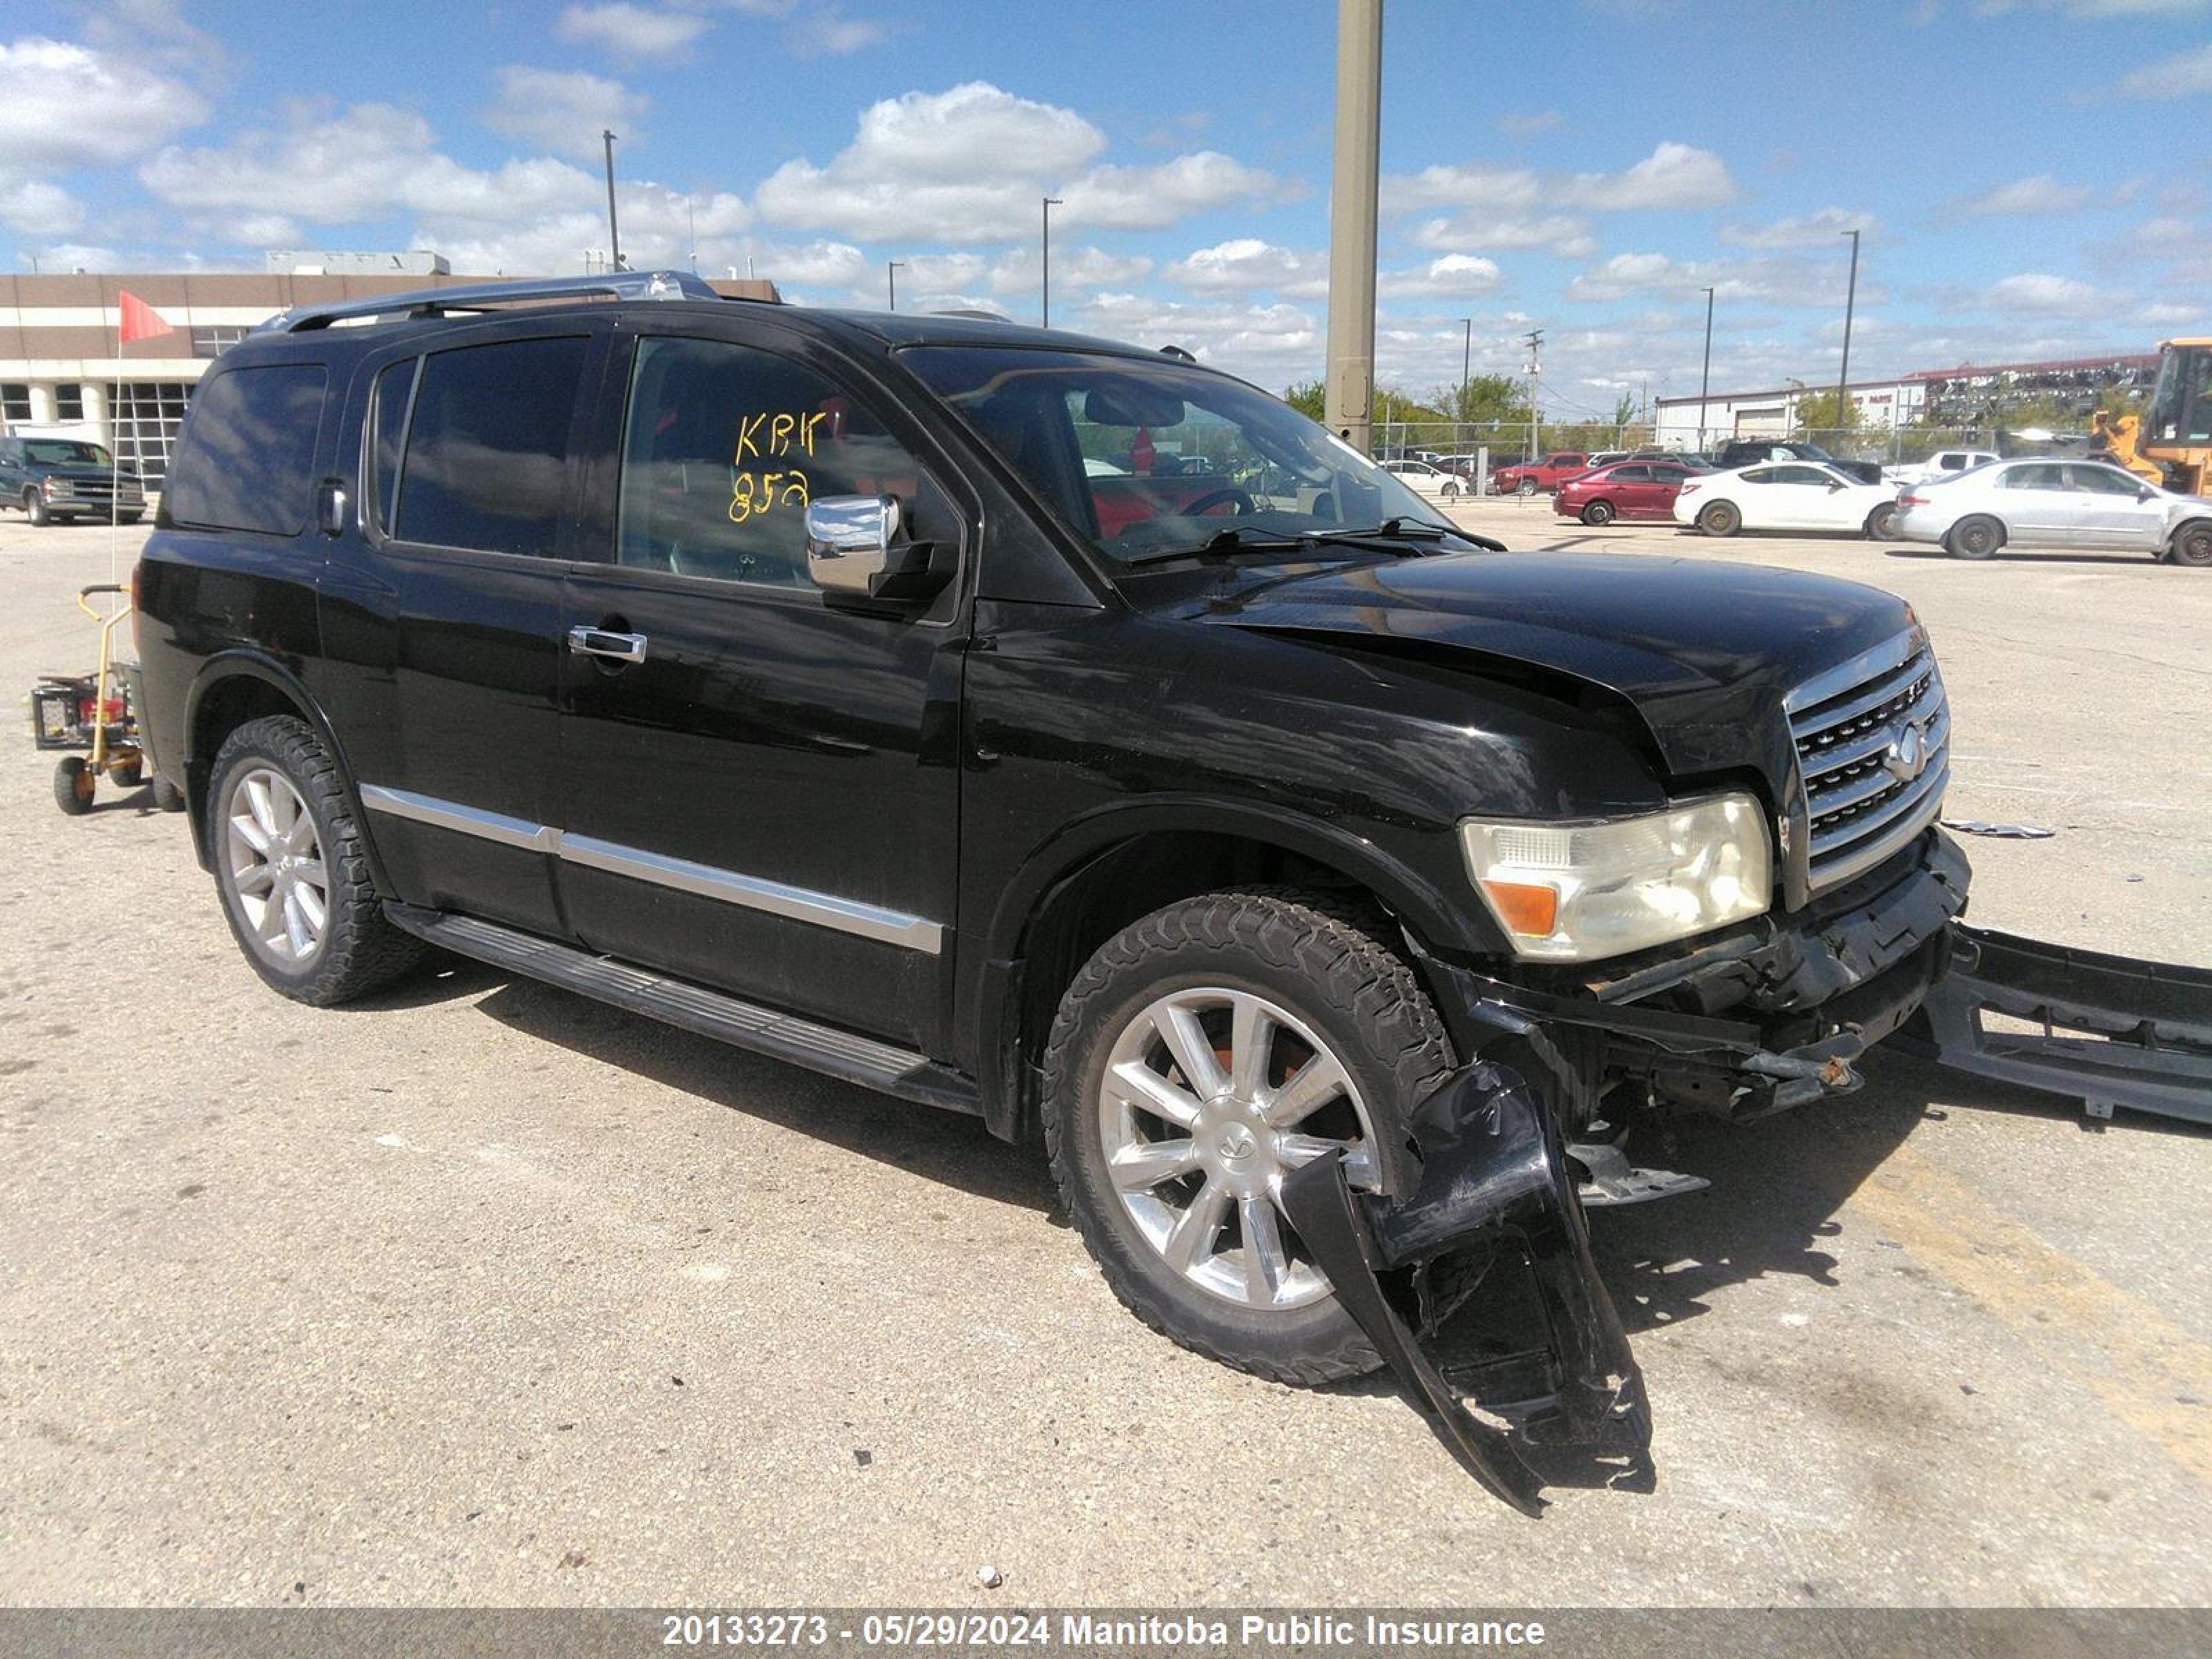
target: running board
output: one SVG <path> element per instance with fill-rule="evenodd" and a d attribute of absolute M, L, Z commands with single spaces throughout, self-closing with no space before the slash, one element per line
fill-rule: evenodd
<path fill-rule="evenodd" d="M 1954 924 L 1951 927 L 1949 962 L 1900 1041 L 1954 1069 L 2080 1099 L 2091 1118 L 2110 1118 L 2117 1107 L 2212 1124 L 2212 970 L 2123 958 Z M 2036 1024 L 2040 1031 L 1989 1029 L 1984 1016 L 1992 1012 Z"/>
<path fill-rule="evenodd" d="M 701 987 L 476 918 L 387 902 L 383 910 L 395 926 L 436 946 L 744 1048 L 909 1101 L 969 1115 L 981 1115 L 981 1100 L 971 1081 L 918 1053 L 741 1000 Z"/>

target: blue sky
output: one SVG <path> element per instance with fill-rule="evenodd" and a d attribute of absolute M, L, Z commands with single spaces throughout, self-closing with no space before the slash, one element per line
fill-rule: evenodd
<path fill-rule="evenodd" d="M 1319 372 L 1323 337 L 1334 7 L 1325 0 L 931 3 L 927 0 L 635 0 L 312 7 L 117 0 L 103 5 L 13 4 L 0 24 L 0 221 L 15 269 L 259 268 L 264 247 L 437 248 L 460 270 L 568 270 L 606 243 L 597 132 L 617 130 L 624 252 L 632 263 L 755 270 L 808 302 L 883 304 L 885 260 L 899 259 L 902 308 L 974 304 L 1036 317 L 1038 197 L 1054 193 L 1054 322 L 1153 344 L 1173 342 L 1273 387 Z M 1608 409 L 1616 395 L 1695 392 L 1707 284 L 1716 286 L 1715 388 L 1835 373 L 1850 226 L 1866 231 L 1852 362 L 1868 373 L 2154 345 L 2162 333 L 2212 331 L 2212 0 L 1570 1 L 1555 5 L 1388 0 L 1378 357 L 1383 378 L 1419 392 L 1456 380 L 1467 317 L 1478 370 L 1518 371 L 1522 330 L 1546 329 L 1547 410 Z"/>

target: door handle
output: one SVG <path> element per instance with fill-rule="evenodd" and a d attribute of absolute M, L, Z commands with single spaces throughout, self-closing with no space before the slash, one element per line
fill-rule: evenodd
<path fill-rule="evenodd" d="M 577 626 L 568 631 L 567 642 L 571 652 L 625 663 L 641 663 L 647 656 L 648 640 L 645 635 L 614 632 L 586 626 Z"/>

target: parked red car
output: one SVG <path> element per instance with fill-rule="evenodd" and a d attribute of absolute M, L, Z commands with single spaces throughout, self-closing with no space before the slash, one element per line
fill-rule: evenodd
<path fill-rule="evenodd" d="M 1554 511 L 1595 526 L 1616 520 L 1672 521 L 1674 501 L 1685 480 L 1700 470 L 1671 461 L 1627 461 L 1588 471 L 1561 484 L 1554 497 Z"/>
<path fill-rule="evenodd" d="M 1589 470 L 1588 453 L 1580 452 L 1554 452 L 1537 460 L 1500 467 L 1492 473 L 1493 487 L 1497 493 L 1528 495 L 1557 489 L 1560 483 Z"/>

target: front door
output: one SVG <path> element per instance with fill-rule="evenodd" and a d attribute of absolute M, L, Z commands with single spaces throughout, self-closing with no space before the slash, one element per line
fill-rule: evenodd
<path fill-rule="evenodd" d="M 427 354 L 393 353 L 365 364 L 366 393 L 350 399 L 370 429 L 350 428 L 344 452 L 362 458 L 361 538 L 336 544 L 319 596 L 325 653 L 314 670 L 319 696 L 338 710 L 374 842 L 401 896 L 416 904 L 465 911 L 542 934 L 562 934 L 545 833 L 555 810 L 550 787 L 556 738 L 562 564 L 570 538 L 579 397 L 607 331 L 595 323 L 518 324 L 507 319 L 495 340 L 460 325 L 454 342 Z"/>
<path fill-rule="evenodd" d="M 861 609 L 824 595 L 807 574 L 805 505 L 832 495 L 896 495 L 915 538 L 958 544 L 965 520 L 937 480 L 951 476 L 916 432 L 891 429 L 852 375 L 766 326 L 735 321 L 714 333 L 640 331 L 615 352 L 610 373 L 599 562 L 572 570 L 564 601 L 559 884 L 566 916 L 586 945 L 769 1004 L 930 1050 L 940 1036 L 957 881 L 957 712 L 963 649 L 957 581 L 922 612 Z"/>
<path fill-rule="evenodd" d="M 2067 471 L 2089 533 L 2097 546 L 2138 550 L 2162 550 L 2166 534 L 2167 505 L 2166 499 L 2147 489 L 2141 480 L 2110 466 L 2087 463 L 2069 463 Z"/>

